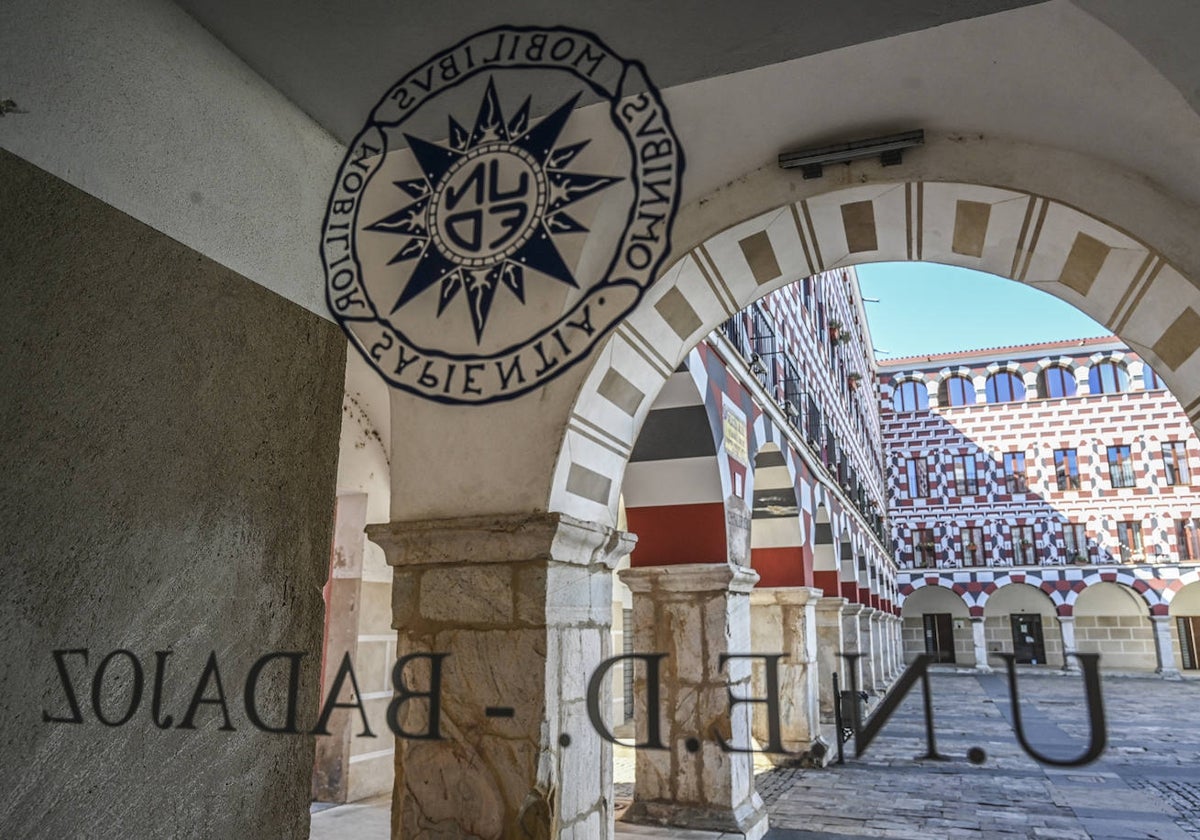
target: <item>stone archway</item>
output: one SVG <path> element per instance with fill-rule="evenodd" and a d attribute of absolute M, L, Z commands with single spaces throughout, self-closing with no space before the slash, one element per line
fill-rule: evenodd
<path fill-rule="evenodd" d="M 972 619 L 968 606 L 960 594 L 944 586 L 927 586 L 916 590 L 904 600 L 901 614 L 906 661 L 921 653 L 937 653 L 938 649 L 952 651 L 953 657 L 939 657 L 940 661 L 986 668 L 986 652 L 981 658 L 973 639 L 971 627 L 980 619 Z M 941 625 L 948 625 L 949 639 L 938 638 L 947 628 Z M 931 619 L 926 616 L 948 616 L 947 620 Z M 935 638 L 929 638 L 931 630 Z"/>
<path fill-rule="evenodd" d="M 1101 653 L 1101 665 L 1107 669 L 1145 671 L 1153 671 L 1157 664 L 1155 630 L 1149 614 L 1149 606 L 1142 595 L 1122 583 L 1099 581 L 1090 584 L 1077 595 L 1073 607 L 1074 633 L 1077 651 Z"/>
<path fill-rule="evenodd" d="M 413 478 L 432 461 L 428 441 L 450 439 L 478 466 L 469 510 L 496 512 L 488 521 L 397 522 L 374 534 L 393 545 L 388 558 L 403 556 L 400 544 L 429 546 L 431 530 L 438 533 L 431 557 L 467 557 L 462 545 L 486 544 L 496 570 L 521 559 L 506 552 L 533 509 L 539 550 L 555 559 L 560 546 L 570 546 L 571 563 L 587 565 L 586 585 L 607 574 L 606 561 L 587 560 L 620 552 L 613 533 L 624 474 L 640 430 L 659 394 L 682 360 L 709 332 L 755 299 L 814 272 L 882 260 L 933 260 L 978 268 L 1044 287 L 1110 326 L 1154 363 L 1194 418 L 1200 413 L 1200 359 L 1195 356 L 1200 293 L 1186 277 L 1200 275 L 1200 248 L 1183 235 L 1197 211 L 1138 185 L 1132 175 L 1075 156 L 1046 176 L 1044 167 L 1063 156 L 1046 150 L 1013 149 L 1008 162 L 1020 179 L 988 159 L 989 144 L 938 137 L 912 163 L 881 173 L 875 164 L 853 165 L 815 185 L 765 168 L 687 210 L 677 230 L 678 257 L 632 313 L 600 343 L 585 368 L 573 369 L 546 388 L 537 401 L 516 401 L 466 413 L 422 405 L 416 415 L 403 395 L 394 396 L 393 417 L 409 416 L 392 498 L 412 488 L 416 507 L 405 516 L 436 515 L 450 503 L 451 484 L 427 489 Z M 569 658 L 553 647 L 542 662 L 547 698 L 555 692 L 575 707 L 583 692 L 578 680 L 560 676 Z M 703 582 L 742 595 L 753 573 L 734 565 L 714 563 L 708 572 L 725 576 Z M 603 812 L 602 795 L 588 790 L 587 800 L 569 812 L 581 825 Z M 566 726 L 569 713 L 554 702 L 530 698 L 532 707 L 544 706 L 549 727 Z M 565 780 L 566 754 L 552 748 L 550 780 Z M 554 606 L 564 589 L 547 586 L 533 591 L 533 598 Z M 587 671 L 606 650 L 601 644 L 571 664 Z M 517 429 L 503 449 L 488 445 L 496 428 Z M 1086 184 L 1061 177 L 1067 171 L 1098 176 Z M 1086 206 L 1120 221 L 1109 223 L 1076 208 Z M 1153 229 L 1154 243 L 1125 232 Z M 529 794 L 536 801 L 548 795 L 538 781 Z M 522 737 L 532 743 L 543 737 L 530 725 Z M 522 808 L 518 795 L 504 793 L 504 800 Z M 1123 204 L 1140 197 L 1135 215 Z M 743 801 L 753 815 L 757 810 L 751 795 Z M 814 575 L 820 571 L 820 555 L 814 550 Z M 560 632 L 548 619 L 546 633 Z M 522 768 L 523 779 L 540 778 Z"/>
<path fill-rule="evenodd" d="M 1024 657 L 1032 665 L 1064 664 L 1063 635 L 1057 620 L 1058 615 L 1055 602 L 1046 592 L 1029 582 L 1017 583 L 1013 582 L 999 587 L 990 595 L 984 608 L 984 633 L 988 653 L 1015 653 L 1020 663 Z M 1032 631 L 1032 635 L 1018 632 L 1013 621 L 1014 616 L 1029 616 L 1036 620 L 1038 631 Z M 1027 639 L 1031 648 L 1022 656 L 1022 648 Z"/>
<path fill-rule="evenodd" d="M 549 508 L 610 522 L 612 499 L 581 498 L 567 487 L 569 475 L 598 475 L 618 486 L 623 463 L 613 450 L 588 445 L 588 431 L 612 414 L 612 382 L 621 381 L 642 398 L 627 401 L 631 432 L 678 361 L 716 325 L 770 291 L 820 271 L 879 261 L 934 261 L 974 268 L 1036 286 L 1069 302 L 1106 326 L 1152 361 L 1195 424 L 1200 417 L 1200 293 L 1183 264 L 1200 270 L 1200 253 L 1181 247 L 1172 255 L 1067 201 L 1020 189 L 963 182 L 917 180 L 904 182 L 824 185 L 825 191 L 769 208 L 736 224 L 700 236 L 692 230 L 713 211 L 684 216 L 683 240 L 696 242 L 664 275 L 630 317 L 612 333 L 588 374 L 571 410 L 550 495 Z M 795 199 L 796 183 L 759 172 L 746 179 L 777 195 L 790 185 L 789 198 Z M 1154 213 L 1193 212 L 1158 194 Z M 1099 173 L 1119 182 L 1117 173 Z"/>

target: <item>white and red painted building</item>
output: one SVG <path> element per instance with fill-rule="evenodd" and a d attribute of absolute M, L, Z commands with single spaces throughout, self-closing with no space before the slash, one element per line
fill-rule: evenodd
<path fill-rule="evenodd" d="M 675 568 L 683 581 L 689 568 L 740 567 L 746 573 L 753 650 L 789 653 L 782 678 L 790 696 L 804 697 L 784 725 L 788 749 L 805 750 L 832 721 L 832 673 L 843 669 L 838 652 L 862 652 L 860 686 L 881 691 L 901 669 L 897 571 L 886 517 L 887 497 L 874 355 L 855 273 L 851 269 L 822 273 L 773 292 L 732 317 L 686 356 L 652 407 L 632 453 L 623 482 L 624 526 L 639 536 L 623 580 L 635 580 L 639 570 Z M 635 623 L 629 591 L 618 585 L 617 596 L 626 612 L 614 616 L 615 629 Z M 623 691 L 629 703 L 635 694 L 629 681 L 615 683 L 618 709 Z"/>
<path fill-rule="evenodd" d="M 1200 586 L 1189 587 L 1200 576 L 1200 496 L 1195 483 L 1200 447 L 1186 414 L 1150 367 L 1114 337 L 1103 337 L 892 360 L 880 365 L 880 390 L 891 524 L 904 622 L 905 653 L 931 652 L 943 660 L 985 668 L 998 662 L 995 653 L 1011 653 L 1031 664 L 1065 665 L 1064 651 L 1100 652 L 1102 667 L 1157 670 L 1169 675 L 1195 668 Z"/>

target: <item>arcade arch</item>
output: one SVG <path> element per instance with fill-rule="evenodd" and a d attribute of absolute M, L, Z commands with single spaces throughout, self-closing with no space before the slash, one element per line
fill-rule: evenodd
<path fill-rule="evenodd" d="M 969 608 L 958 594 L 942 586 L 926 586 L 916 590 L 904 600 L 901 612 L 905 648 L 935 655 L 940 663 L 971 666 L 976 664 Z"/>
<path fill-rule="evenodd" d="M 1170 631 L 1173 643 L 1173 650 L 1177 651 L 1174 664 L 1186 676 L 1196 676 L 1200 670 L 1200 581 L 1193 580 L 1186 583 L 1175 593 L 1168 606 L 1170 621 Z"/>
<path fill-rule="evenodd" d="M 1057 611 L 1053 601 L 1044 591 L 1027 583 L 1008 583 L 992 592 L 984 605 L 984 633 L 988 654 L 1002 653 L 1016 654 L 1018 664 L 1045 665 L 1064 665 L 1062 635 L 1057 619 Z"/>
<path fill-rule="evenodd" d="M 1102 653 L 1102 661 L 1106 669 L 1152 671 L 1157 665 L 1154 632 L 1149 616 L 1149 607 L 1142 595 L 1119 583 L 1103 581 L 1089 584 L 1076 598 L 1073 609 L 1076 649 L 1081 652 Z"/>

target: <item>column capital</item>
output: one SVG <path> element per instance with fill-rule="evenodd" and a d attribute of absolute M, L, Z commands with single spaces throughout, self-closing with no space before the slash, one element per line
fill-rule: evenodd
<path fill-rule="evenodd" d="M 1060 623 L 1073 623 L 1076 617 L 1072 615 L 1068 616 L 1058 615 L 1057 618 Z"/>
<path fill-rule="evenodd" d="M 535 513 L 531 514 L 505 514 L 393 522 L 371 525 L 366 528 L 368 538 L 384 549 L 389 565 L 400 567 L 452 563 L 516 563 L 534 560 L 544 560 L 583 566 L 600 565 L 611 571 L 620 558 L 633 550 L 637 536 L 612 528 L 559 513 Z"/>
<path fill-rule="evenodd" d="M 861 604 L 852 602 L 848 602 L 843 605 L 842 611 L 843 615 L 850 616 L 857 616 L 868 608 Z"/>
<path fill-rule="evenodd" d="M 823 596 L 817 600 L 816 607 L 818 611 L 825 611 L 841 613 L 843 607 L 848 603 L 848 599 L 841 596 Z"/>
<path fill-rule="evenodd" d="M 645 593 L 656 589 L 661 592 L 698 592 L 727 590 L 734 593 L 745 594 L 750 592 L 759 579 L 758 573 L 751 568 L 725 563 L 706 564 L 681 564 L 657 566 L 635 567 L 620 570 L 617 574 L 623 583 L 634 593 Z"/>
<path fill-rule="evenodd" d="M 985 616 L 969 616 L 969 620 L 974 624 L 977 623 L 981 625 L 985 622 Z"/>
<path fill-rule="evenodd" d="M 756 606 L 775 604 L 793 606 L 802 606 L 810 602 L 817 602 L 821 595 L 822 590 L 808 587 L 773 587 L 761 588 L 757 587 L 750 592 L 751 603 Z"/>

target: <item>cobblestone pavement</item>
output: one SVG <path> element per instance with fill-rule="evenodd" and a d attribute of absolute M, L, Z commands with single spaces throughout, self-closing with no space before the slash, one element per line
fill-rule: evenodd
<path fill-rule="evenodd" d="M 1109 746 L 1099 761 L 1080 769 L 1041 766 L 1022 751 L 1013 734 L 1006 676 L 943 672 L 931 675 L 937 747 L 950 761 L 916 760 L 926 749 L 920 687 L 913 690 L 861 759 L 854 759 L 850 743 L 845 764 L 817 770 L 765 769 L 756 775 L 756 786 L 769 807 L 771 829 L 766 840 L 837 840 L 852 837 L 912 839 L 1045 840 L 1183 840 L 1200 837 L 1200 729 L 1193 720 L 1200 709 L 1200 681 L 1167 682 L 1154 677 L 1105 677 L 1103 684 Z M 1054 757 L 1070 757 L 1082 753 L 1089 736 L 1081 678 L 1058 673 L 1020 673 L 1019 682 L 1024 730 L 1034 748 Z M 387 798 L 313 814 L 313 840 L 363 840 L 387 837 Z M 618 749 L 614 757 L 617 807 L 632 795 L 633 751 Z M 699 833 L 618 825 L 618 836 L 702 837 Z M 987 758 L 978 766 L 964 758 L 971 747 L 983 748 Z"/>
<path fill-rule="evenodd" d="M 915 759 L 926 751 L 920 688 L 918 684 L 863 756 L 822 770 L 776 769 L 757 775 L 757 785 L 771 812 L 769 840 L 859 837 L 916 838 L 1047 838 L 1119 838 L 1123 840 L 1200 838 L 1200 731 L 1192 722 L 1200 706 L 1200 682 L 1166 682 L 1153 677 L 1107 677 L 1103 681 L 1109 743 L 1101 760 L 1082 768 L 1057 768 L 1040 765 L 1022 751 L 1013 734 L 1006 676 L 936 673 L 931 678 L 938 750 L 952 759 L 944 762 Z M 1032 747 L 1052 757 L 1072 757 L 1083 752 L 1089 736 L 1082 682 L 1078 676 L 1020 673 L 1019 682 L 1023 725 Z M 971 746 L 985 749 L 988 758 L 978 767 L 964 758 Z"/>

